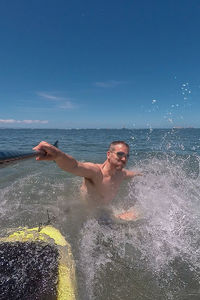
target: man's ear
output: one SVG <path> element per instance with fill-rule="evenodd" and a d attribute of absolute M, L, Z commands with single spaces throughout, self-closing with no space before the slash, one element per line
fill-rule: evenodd
<path fill-rule="evenodd" d="M 111 157 L 110 156 L 110 153 L 112 152 L 108 151 L 107 152 L 107 158 Z"/>

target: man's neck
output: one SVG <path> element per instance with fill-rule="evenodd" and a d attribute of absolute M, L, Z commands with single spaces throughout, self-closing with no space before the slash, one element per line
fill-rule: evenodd
<path fill-rule="evenodd" d="M 118 170 L 107 161 L 109 160 L 107 160 L 102 164 L 102 168 L 103 170 L 105 175 L 109 176 L 113 176 L 117 174 L 117 173 L 121 171 Z"/>

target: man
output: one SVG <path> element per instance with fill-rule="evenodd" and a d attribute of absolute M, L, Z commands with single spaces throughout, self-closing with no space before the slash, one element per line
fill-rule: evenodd
<path fill-rule="evenodd" d="M 37 146 L 33 150 L 40 152 L 35 160 L 51 160 L 55 161 L 60 168 L 66 171 L 75 175 L 83 177 L 83 182 L 81 188 L 81 192 L 84 197 L 90 205 L 97 206 L 104 206 L 110 204 L 116 195 L 123 180 L 128 179 L 141 174 L 141 173 L 128 170 L 124 168 L 126 164 L 129 157 L 129 145 L 122 141 L 115 141 L 110 144 L 109 149 L 107 153 L 107 158 L 105 162 L 101 164 L 97 164 L 89 162 L 80 162 L 71 156 L 63 152 L 57 148 L 51 145 L 46 142 L 42 142 Z M 116 217 L 121 219 L 130 220 L 136 218 L 135 213 L 130 211 L 116 216 Z"/>

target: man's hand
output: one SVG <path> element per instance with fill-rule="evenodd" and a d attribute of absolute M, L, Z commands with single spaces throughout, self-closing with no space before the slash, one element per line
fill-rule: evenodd
<path fill-rule="evenodd" d="M 35 147 L 32 149 L 38 152 L 38 157 L 37 155 L 36 160 L 56 160 L 61 152 L 59 149 L 52 145 L 44 141 L 42 141 Z"/>
<path fill-rule="evenodd" d="M 114 216 L 117 218 L 118 218 L 122 220 L 130 221 L 134 221 L 138 219 L 139 217 L 139 213 L 136 211 L 130 210 L 132 211 L 127 211 L 123 213 L 116 215 Z"/>
<path fill-rule="evenodd" d="M 134 171 L 134 176 L 143 176 L 143 173 L 142 173 L 138 171 L 136 171 L 135 173 Z"/>

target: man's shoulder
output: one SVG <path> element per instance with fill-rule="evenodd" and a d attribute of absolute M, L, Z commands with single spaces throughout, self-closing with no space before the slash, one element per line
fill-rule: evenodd
<path fill-rule="evenodd" d="M 85 167 L 92 169 L 97 172 L 101 172 L 101 164 L 99 164 L 91 162 L 85 162 L 83 163 Z"/>

